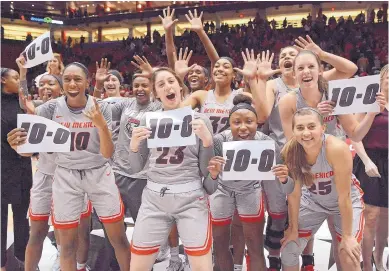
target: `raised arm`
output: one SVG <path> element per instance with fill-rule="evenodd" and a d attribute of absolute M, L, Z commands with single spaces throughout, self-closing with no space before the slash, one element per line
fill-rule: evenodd
<path fill-rule="evenodd" d="M 94 88 L 93 96 L 96 98 L 101 99 L 101 95 L 104 91 L 104 83 L 109 77 L 108 71 L 110 68 L 111 64 L 112 63 L 108 62 L 107 58 L 102 58 L 100 64 L 96 61 L 96 76 L 95 74 L 96 80 L 96 84 Z"/>
<path fill-rule="evenodd" d="M 379 113 L 373 112 L 369 112 L 364 115 L 364 117 L 360 116 L 361 117 L 357 118 L 362 120 L 358 122 L 358 121 L 355 115 L 348 114 L 346 115 L 341 115 L 337 116 L 339 121 L 347 135 L 354 141 L 357 142 L 361 141 L 369 131 L 375 117 Z M 380 111 L 384 110 L 386 102 L 385 97 L 383 93 L 379 92 L 376 96 L 376 101 L 380 107 Z"/>
<path fill-rule="evenodd" d="M 347 79 L 354 75 L 357 71 L 358 67 L 351 61 L 336 55 L 323 51 L 318 45 L 314 43 L 310 37 L 307 34 L 305 39 L 301 37 L 295 39 L 296 44 L 294 47 L 299 50 L 310 50 L 317 54 L 321 60 L 329 64 L 335 68 L 330 70 L 323 73 L 323 77 L 327 80 Z"/>
<path fill-rule="evenodd" d="M 112 121 L 112 117 L 111 108 L 106 104 L 100 105 L 94 98 L 94 106 L 89 110 L 83 112 L 93 123 L 97 127 L 99 135 L 100 141 L 100 153 L 107 159 L 111 157 L 114 151 L 114 145 L 112 139 L 111 133 Z"/>
<path fill-rule="evenodd" d="M 255 93 L 258 104 L 258 111 L 257 111 L 259 122 L 262 123 L 266 122 L 272 111 L 274 105 L 275 99 L 275 95 L 274 91 L 275 87 L 275 81 L 273 80 L 268 81 L 269 77 L 282 71 L 279 69 L 273 70 L 271 67 L 274 57 L 273 52 L 269 58 L 269 50 L 265 53 L 263 50 L 262 57 L 259 53 L 257 57 L 258 65 L 257 69 L 258 88 Z"/>
<path fill-rule="evenodd" d="M 192 109 L 194 109 L 202 105 L 205 98 L 208 92 L 204 90 L 199 90 L 192 93 L 181 103 L 181 107 L 190 106 L 191 106 Z"/>
<path fill-rule="evenodd" d="M 160 20 L 161 19 L 163 27 L 165 31 L 165 41 L 166 51 L 168 62 L 168 66 L 172 69 L 174 69 L 174 67 L 176 59 L 176 50 L 174 42 L 173 30 L 173 26 L 174 28 L 176 22 L 178 22 L 178 19 L 173 20 L 174 12 L 175 14 L 175 9 L 172 9 L 171 14 L 170 11 L 170 7 L 166 8 L 168 9 L 163 9 L 163 17 L 159 15 Z"/>
<path fill-rule="evenodd" d="M 204 30 L 203 26 L 202 19 L 203 12 L 200 13 L 200 16 L 197 15 L 197 11 L 195 8 L 194 12 L 194 16 L 190 10 L 189 9 L 189 13 L 185 15 L 187 19 L 191 25 L 191 30 L 195 32 L 196 32 L 200 39 L 203 44 L 206 51 L 207 55 L 211 62 L 211 70 L 213 70 L 213 67 L 215 63 L 219 60 L 219 56 L 215 48 L 207 34 Z"/>
<path fill-rule="evenodd" d="M 281 98 L 279 102 L 279 110 L 282 126 L 286 139 L 288 140 L 293 137 L 292 122 L 296 101 L 296 95 L 293 93 L 288 93 Z"/>
<path fill-rule="evenodd" d="M 206 177 L 208 174 L 208 165 L 211 158 L 215 156 L 213 143 L 212 128 L 211 124 L 208 118 L 204 116 L 200 118 L 194 119 L 192 122 L 192 127 L 193 131 L 200 140 L 199 153 L 199 166 L 203 177 Z"/>

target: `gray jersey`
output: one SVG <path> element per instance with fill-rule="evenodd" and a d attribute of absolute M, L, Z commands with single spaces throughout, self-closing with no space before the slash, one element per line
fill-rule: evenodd
<path fill-rule="evenodd" d="M 129 155 L 132 173 L 140 172 L 144 167 L 147 160 L 149 163 L 149 168 L 147 171 L 147 179 L 153 182 L 161 184 L 181 184 L 191 182 L 198 182 L 202 180 L 202 177 L 208 176 L 208 169 L 207 169 L 209 161 L 214 155 L 214 147 L 212 146 L 204 148 L 200 139 L 196 135 L 196 144 L 189 146 L 156 148 L 148 149 L 146 140 L 141 142 L 137 153 L 130 151 Z M 195 112 L 194 113 L 195 118 L 201 118 L 212 133 L 212 127 L 208 118 L 202 114 Z M 145 126 L 145 118 L 142 117 L 141 126 Z"/>
<path fill-rule="evenodd" d="M 261 184 L 262 180 L 222 180 L 219 177 L 219 185 L 228 190 L 235 192 L 246 193 L 259 188 Z M 223 151 L 222 147 L 224 142 L 229 142 L 234 141 L 231 130 L 228 130 L 214 136 L 214 140 L 215 156 L 223 156 Z M 265 140 L 274 140 L 261 132 L 257 131 L 254 140 L 262 141 Z M 275 144 L 276 148 L 276 154 L 280 153 L 277 144 Z M 275 159 L 278 160 L 280 159 Z"/>
<path fill-rule="evenodd" d="M 311 171 L 315 175 L 314 184 L 309 188 L 303 186 L 302 193 L 301 204 L 309 207 L 306 208 L 311 208 L 316 205 L 327 211 L 339 211 L 338 196 L 335 183 L 334 173 L 332 168 L 329 164 L 326 155 L 326 139 L 330 136 L 326 133 L 323 137 L 323 142 L 321 150 L 317 158 L 316 163 L 312 166 Z M 352 200 L 359 199 L 361 195 L 360 193 L 359 182 L 352 173 L 351 188 L 351 196 Z M 340 180 L 343 181 L 349 181 L 347 180 Z"/>
<path fill-rule="evenodd" d="M 268 118 L 267 123 L 269 131 L 269 136 L 276 141 L 279 146 L 283 147 L 286 142 L 286 138 L 283 130 L 279 110 L 279 102 L 282 97 L 289 92 L 293 92 L 297 93 L 300 88 L 289 88 L 283 81 L 280 77 L 275 79 L 275 98 L 273 107 L 271 113 Z"/>
<path fill-rule="evenodd" d="M 108 162 L 108 159 L 104 158 L 100 152 L 100 140 L 97 128 L 93 125 L 92 121 L 83 114 L 81 110 L 88 110 L 94 106 L 94 98 L 88 95 L 87 103 L 85 108 L 74 110 L 69 108 L 66 102 L 66 97 L 64 96 L 50 101 L 37 108 L 37 115 L 50 119 L 68 128 L 71 133 L 71 151 L 69 152 L 57 153 L 56 164 L 64 168 L 81 170 L 99 167 Z M 109 130 L 111 130 L 112 120 L 111 110 L 108 104 L 101 100 L 97 100 L 100 106 L 100 109 L 107 123 Z"/>
<path fill-rule="evenodd" d="M 113 122 L 120 122 L 118 137 L 115 148 L 115 152 L 113 158 L 113 166 L 114 172 L 128 177 L 146 179 L 146 172 L 142 171 L 142 173 L 132 174 L 131 165 L 129 158 L 129 148 L 132 135 L 132 130 L 140 125 L 140 121 L 144 116 L 146 112 L 152 112 L 161 109 L 161 102 L 152 102 L 146 105 L 139 105 L 134 97 L 120 101 L 111 106 L 112 112 L 112 118 Z"/>
<path fill-rule="evenodd" d="M 116 144 L 118 137 L 120 125 L 120 119 L 118 120 L 114 120 L 116 119 L 112 118 L 112 139 L 114 144 Z M 129 99 L 130 98 L 120 97 L 109 97 L 105 99 L 104 98 L 104 102 L 108 103 L 111 107 L 115 104 L 121 101 Z"/>
<path fill-rule="evenodd" d="M 337 120 L 336 116 L 332 115 L 325 117 L 324 118 L 324 124 L 326 124 L 326 128 L 325 132 L 328 134 L 336 136 L 339 134 L 339 129 L 337 124 Z M 301 90 L 297 92 L 296 99 L 296 110 L 298 110 L 302 108 L 309 107 L 306 102 L 302 95 Z M 327 100 L 323 94 L 322 101 L 323 101 Z"/>
<path fill-rule="evenodd" d="M 208 90 L 207 97 L 204 103 L 200 108 L 200 112 L 206 115 L 210 120 L 212 124 L 214 134 L 217 134 L 225 130 L 230 128 L 229 123 L 229 115 L 230 111 L 233 107 L 233 100 L 236 95 L 243 93 L 241 89 L 237 90 L 233 90 L 229 96 L 224 103 L 219 103 L 216 98 L 214 92 L 216 90 Z"/>

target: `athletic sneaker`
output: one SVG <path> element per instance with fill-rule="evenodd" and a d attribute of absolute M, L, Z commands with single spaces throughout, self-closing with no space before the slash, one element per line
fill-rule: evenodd
<path fill-rule="evenodd" d="M 60 257 L 58 252 L 56 255 L 56 258 L 52 267 L 52 271 L 58 271 L 62 270 L 60 268 Z"/>
<path fill-rule="evenodd" d="M 181 259 L 178 261 L 174 261 L 170 260 L 169 262 L 169 266 L 167 267 L 166 271 L 182 271 L 184 270 L 184 266 L 181 260 Z"/>

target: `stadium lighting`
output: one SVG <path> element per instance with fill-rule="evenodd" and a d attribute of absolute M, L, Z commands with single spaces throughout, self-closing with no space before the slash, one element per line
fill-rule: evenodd
<path fill-rule="evenodd" d="M 110 7 L 107 7 L 106 10 L 108 12 L 111 10 Z"/>
<path fill-rule="evenodd" d="M 34 4 L 32 4 L 32 7 L 34 7 Z"/>
<path fill-rule="evenodd" d="M 142 7 L 141 3 L 140 5 L 139 3 L 137 6 L 138 9 L 141 9 Z"/>

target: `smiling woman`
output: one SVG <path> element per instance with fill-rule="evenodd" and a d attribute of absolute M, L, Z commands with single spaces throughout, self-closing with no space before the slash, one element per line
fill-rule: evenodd
<path fill-rule="evenodd" d="M 323 117 L 317 110 L 310 108 L 304 108 L 299 110 L 294 114 L 292 123 L 293 137 L 285 146 L 282 152 L 283 158 L 295 183 L 294 190 L 288 197 L 289 225 L 283 241 L 282 258 L 283 270 L 290 271 L 299 271 L 299 256 L 305 248 L 308 242 L 326 220 L 332 215 L 337 235 L 332 240 L 340 245 L 338 251 L 341 265 L 343 270 L 360 270 L 360 244 L 364 225 L 362 192 L 359 186 L 359 182 L 352 173 L 352 157 L 347 144 L 335 137 L 324 133 L 325 127 Z M 303 186 L 307 188 L 302 190 Z"/>

